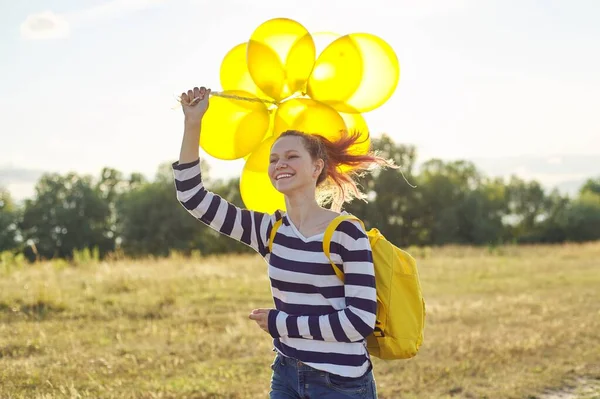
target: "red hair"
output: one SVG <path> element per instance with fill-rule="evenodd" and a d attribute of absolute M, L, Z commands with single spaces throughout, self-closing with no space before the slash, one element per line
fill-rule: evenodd
<path fill-rule="evenodd" d="M 348 202 L 355 198 L 365 200 L 366 195 L 362 193 L 356 183 L 355 178 L 379 166 L 397 167 L 391 160 L 387 160 L 379 156 L 370 149 L 365 153 L 354 153 L 352 147 L 368 141 L 368 136 L 362 139 L 360 132 L 352 132 L 342 131 L 340 137 L 333 141 L 319 134 L 309 134 L 294 130 L 289 130 L 282 133 L 279 137 L 291 136 L 300 137 L 313 160 L 322 159 L 324 163 L 324 167 L 317 179 L 317 199 L 319 203 L 325 203 L 331 201 L 333 210 L 340 210 L 343 203 Z"/>

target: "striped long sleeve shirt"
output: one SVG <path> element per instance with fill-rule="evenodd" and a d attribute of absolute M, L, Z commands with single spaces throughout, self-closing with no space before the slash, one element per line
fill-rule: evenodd
<path fill-rule="evenodd" d="M 339 280 L 323 250 L 323 233 L 308 237 L 304 237 L 284 212 L 270 214 L 239 208 L 203 187 L 199 160 L 184 164 L 172 163 L 178 200 L 189 213 L 213 229 L 251 247 L 263 257 L 267 263 L 272 295 L 276 310 L 270 312 L 268 320 L 268 330 L 273 339 L 274 348 L 284 356 L 295 358 L 312 367 L 346 377 L 360 377 L 371 368 L 371 361 L 366 346 L 366 338 L 374 329 L 376 313 L 376 295 L 374 269 L 370 244 L 366 233 L 360 224 L 354 221 L 344 221 L 336 228 L 331 241 L 331 259 L 344 271 L 345 283 Z M 282 223 L 274 239 L 271 253 L 268 243 L 272 227 L 281 217 Z"/>

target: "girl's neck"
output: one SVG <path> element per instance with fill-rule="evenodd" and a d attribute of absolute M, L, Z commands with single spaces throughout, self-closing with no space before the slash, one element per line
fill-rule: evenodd
<path fill-rule="evenodd" d="M 292 223 L 299 228 L 317 219 L 321 216 L 321 212 L 326 210 L 320 206 L 319 206 L 315 198 L 314 192 L 310 193 L 299 193 L 295 195 L 287 196 L 285 197 L 288 218 L 291 218 Z"/>

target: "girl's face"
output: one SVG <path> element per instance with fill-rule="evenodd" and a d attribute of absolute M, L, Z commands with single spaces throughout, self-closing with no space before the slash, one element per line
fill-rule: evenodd
<path fill-rule="evenodd" d="M 285 136 L 278 139 L 274 144 L 271 149 L 268 172 L 272 184 L 278 191 L 285 195 L 295 191 L 306 189 L 308 187 L 315 188 L 317 178 L 322 169 L 323 161 L 321 160 L 314 161 L 306 149 L 302 138 L 297 136 Z"/>

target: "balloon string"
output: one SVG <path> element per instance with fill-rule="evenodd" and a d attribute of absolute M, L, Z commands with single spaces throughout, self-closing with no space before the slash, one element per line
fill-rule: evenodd
<path fill-rule="evenodd" d="M 233 94 L 229 94 L 224 92 L 214 91 L 216 92 L 211 92 L 211 95 L 226 98 L 245 101 L 254 102 L 259 102 L 278 106 L 282 103 L 296 98 L 306 96 L 306 93 L 302 92 L 297 92 L 279 101 L 264 99 L 256 97 L 249 97 L 241 96 Z M 178 103 L 181 103 L 181 99 L 179 96 L 177 99 Z M 198 99 L 194 99 L 192 106 Z M 171 109 L 177 108 L 176 106 Z"/>
<path fill-rule="evenodd" d="M 254 102 L 259 102 L 277 105 L 280 103 L 274 100 L 270 100 L 253 97 L 246 97 L 232 94 L 228 94 L 223 92 L 211 92 L 211 95 L 219 96 L 220 97 L 233 99 Z"/>

